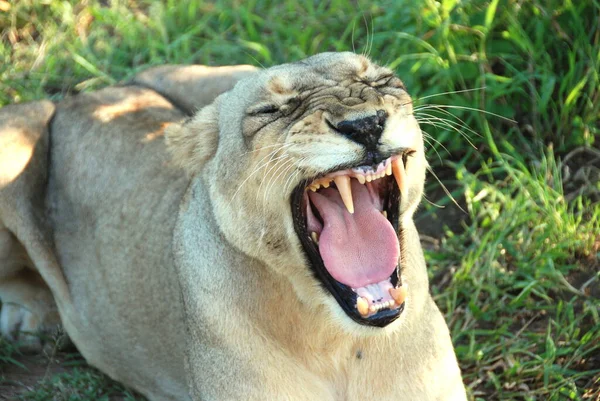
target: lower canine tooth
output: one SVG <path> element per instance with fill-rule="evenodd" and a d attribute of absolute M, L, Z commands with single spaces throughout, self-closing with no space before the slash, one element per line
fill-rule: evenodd
<path fill-rule="evenodd" d="M 368 301 L 364 298 L 360 296 L 357 300 L 356 308 L 361 316 L 365 316 L 368 315 L 369 311 Z"/>
<path fill-rule="evenodd" d="M 405 300 L 407 295 L 407 290 L 405 286 L 401 286 L 397 288 L 390 288 L 389 291 L 390 296 L 392 297 L 397 305 L 401 305 Z"/>
<path fill-rule="evenodd" d="M 311 232 L 311 239 L 312 239 L 314 243 L 318 245 L 319 243 L 319 237 L 317 233 L 315 232 Z"/>

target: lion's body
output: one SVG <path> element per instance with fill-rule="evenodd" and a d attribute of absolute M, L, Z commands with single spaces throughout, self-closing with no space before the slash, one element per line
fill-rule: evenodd
<path fill-rule="evenodd" d="M 55 107 L 47 102 L 8 107 L 0 111 L 0 184 L 0 295 L 4 303 L 13 303 L 29 310 L 29 315 L 2 312 L 7 328 L 15 318 L 22 326 L 41 327 L 53 323 L 54 306 L 43 282 L 49 285 L 65 330 L 87 360 L 111 376 L 154 400 L 465 400 L 464 390 L 446 325 L 430 296 L 422 253 L 412 220 L 402 223 L 407 252 L 403 256 L 412 268 L 403 273 L 412 290 L 400 328 L 354 333 L 345 318 L 331 315 L 329 301 L 317 308 L 300 300 L 296 286 L 308 282 L 303 290 L 315 298 L 324 296 L 308 272 L 293 273 L 295 252 L 274 228 L 259 234 L 266 251 L 282 257 L 277 268 L 289 268 L 290 280 L 236 243 L 235 229 L 248 237 L 265 227 L 264 220 L 284 213 L 277 210 L 244 210 L 238 216 L 224 215 L 225 203 L 214 203 L 219 195 L 233 202 L 241 185 L 224 167 L 222 177 L 215 174 L 219 167 L 210 163 L 206 173 L 188 175 L 172 159 L 165 149 L 164 130 L 194 111 L 191 105 L 204 106 L 252 70 L 245 67 L 224 71 L 218 88 L 202 90 L 202 79 L 216 79 L 185 74 L 197 87 L 165 77 L 165 71 L 159 71 L 160 80 L 147 74 L 134 85 L 110 88 L 60 101 Z M 38 272 L 43 280 L 36 288 L 29 276 Z M 173 125 L 173 145 L 178 147 L 177 125 Z M 239 202 L 252 203 L 247 194 L 241 192 Z M 205 160 L 208 156 L 195 152 L 192 157 Z M 31 300 L 31 294 L 44 294 L 40 300 Z M 243 154 L 232 163 L 245 163 Z M 27 287 L 13 296 L 11 289 Z M 25 118 L 13 118 L 22 111 Z"/>
<path fill-rule="evenodd" d="M 189 181 L 169 160 L 162 137 L 164 125 L 181 119 L 185 116 L 162 97 L 149 89 L 130 86 L 105 90 L 72 98 L 59 105 L 51 125 L 51 139 L 48 204 L 53 205 L 50 214 L 54 230 L 55 250 L 71 292 L 72 311 L 62 314 L 70 336 L 86 358 L 113 376 L 149 388 L 182 394 L 186 389 L 181 380 L 184 375 L 182 310 L 176 306 L 179 302 L 179 290 L 173 263 L 171 240 L 179 204 Z M 93 144 L 93 152 L 86 151 L 86 143 Z"/>

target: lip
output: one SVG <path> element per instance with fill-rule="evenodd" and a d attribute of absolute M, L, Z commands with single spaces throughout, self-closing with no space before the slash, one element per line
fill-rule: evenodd
<path fill-rule="evenodd" d="M 385 192 L 383 209 L 387 214 L 387 218 L 396 233 L 401 251 L 403 251 L 403 247 L 400 233 L 401 229 L 399 220 L 400 214 L 400 204 L 405 190 L 406 182 L 402 183 L 386 172 L 391 162 L 399 159 L 405 161 L 409 151 L 391 156 L 376 166 L 357 165 L 344 169 L 330 172 L 324 175 L 304 180 L 293 191 L 290 200 L 295 231 L 302 245 L 303 250 L 307 257 L 309 267 L 317 280 L 334 298 L 346 314 L 355 322 L 362 325 L 376 327 L 385 327 L 400 317 L 405 308 L 405 302 L 403 301 L 392 308 L 384 308 L 361 314 L 358 310 L 357 303 L 360 297 L 353 288 L 334 279 L 325 266 L 318 247 L 307 227 L 307 221 L 304 210 L 307 195 L 307 191 L 316 191 L 321 187 L 341 176 L 349 176 L 358 180 L 360 176 L 365 176 L 364 172 L 377 176 Z M 389 277 L 389 281 L 394 288 L 400 288 L 402 284 L 402 267 L 399 259 L 397 266 Z"/>

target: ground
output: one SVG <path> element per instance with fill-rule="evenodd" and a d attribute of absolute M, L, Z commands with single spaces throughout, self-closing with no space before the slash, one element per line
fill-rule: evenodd
<path fill-rule="evenodd" d="M 88 366 L 76 350 L 66 352 L 56 351 L 49 353 L 21 355 L 15 355 L 10 363 L 2 369 L 0 384 L 0 400 L 37 400 L 41 401 L 52 400 L 103 400 L 120 401 L 143 400 L 143 397 L 135 395 L 132 391 L 128 391 L 98 371 Z"/>
<path fill-rule="evenodd" d="M 600 5 L 598 1 L 444 0 L 327 1 L 289 0 L 212 1 L 88 0 L 22 0 L 15 2 L 0 1 L 0 105 L 43 98 L 54 99 L 124 81 L 148 66 L 167 63 L 235 64 L 242 63 L 267 66 L 299 59 L 320 51 L 355 50 L 395 69 L 415 99 L 415 113 L 427 137 L 430 170 L 425 199 L 417 219 L 426 253 L 434 297 L 447 319 L 471 400 L 600 400 L 600 142 Z M 74 351 L 53 351 L 42 356 L 20 356 L 9 343 L 0 342 L 0 396 L 34 400 L 132 399 L 132 395 L 94 370 L 90 370 Z"/>

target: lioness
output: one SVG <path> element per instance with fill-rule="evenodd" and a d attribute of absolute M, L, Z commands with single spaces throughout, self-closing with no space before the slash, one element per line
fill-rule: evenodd
<path fill-rule="evenodd" d="M 411 99 L 395 73 L 353 53 L 323 53 L 301 61 L 258 71 L 250 67 L 164 67 L 144 72 L 130 84 L 74 96 L 54 104 L 48 101 L 3 107 L 0 113 L 0 267 L 1 327 L 3 335 L 39 346 L 39 339 L 21 332 L 45 330 L 60 323 L 88 362 L 152 400 L 466 400 L 466 396 L 446 324 L 428 292 L 428 279 L 419 239 L 412 217 L 422 195 L 426 164 L 422 136 L 412 112 Z"/>

